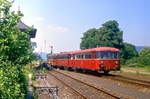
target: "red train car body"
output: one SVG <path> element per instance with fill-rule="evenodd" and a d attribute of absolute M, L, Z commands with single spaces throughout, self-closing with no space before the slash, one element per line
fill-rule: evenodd
<path fill-rule="evenodd" d="M 107 73 L 112 70 L 120 70 L 120 63 L 119 54 L 120 50 L 115 48 L 107 47 L 98 47 L 96 48 L 89 49 L 83 50 L 70 52 L 64 53 L 55 54 L 51 55 L 48 55 L 48 64 L 49 64 L 54 67 L 56 67 L 54 66 L 66 68 L 79 69 L 85 70 L 100 71 L 105 71 L 103 72 Z"/>

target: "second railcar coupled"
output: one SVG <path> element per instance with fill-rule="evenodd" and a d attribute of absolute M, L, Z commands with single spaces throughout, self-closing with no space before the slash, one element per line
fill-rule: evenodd
<path fill-rule="evenodd" d="M 109 47 L 99 47 L 90 49 L 83 50 L 70 52 L 55 54 L 51 55 L 50 53 L 48 56 L 48 64 L 52 66 L 53 67 L 59 67 L 75 69 L 87 70 L 98 71 L 103 71 L 104 73 L 108 73 L 109 71 L 116 70 L 120 70 L 120 62 L 119 55 L 120 50 L 115 48 Z"/>

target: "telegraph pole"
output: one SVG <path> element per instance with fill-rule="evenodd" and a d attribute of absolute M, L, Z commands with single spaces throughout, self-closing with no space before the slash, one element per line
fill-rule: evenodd
<path fill-rule="evenodd" d="M 53 46 L 50 46 L 51 50 L 51 54 L 53 54 Z"/>

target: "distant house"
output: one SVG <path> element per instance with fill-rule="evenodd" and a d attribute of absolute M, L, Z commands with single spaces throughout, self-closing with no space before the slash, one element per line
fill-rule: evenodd
<path fill-rule="evenodd" d="M 29 28 L 31 28 L 25 24 L 21 21 L 18 23 L 18 26 L 21 31 L 25 31 Z M 33 29 L 29 32 L 30 38 L 35 38 L 37 30 L 38 29 Z"/>

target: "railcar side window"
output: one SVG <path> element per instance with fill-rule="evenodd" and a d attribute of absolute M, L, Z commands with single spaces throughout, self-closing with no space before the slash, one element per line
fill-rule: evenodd
<path fill-rule="evenodd" d="M 91 53 L 85 53 L 85 59 L 90 59 L 91 57 Z"/>
<path fill-rule="evenodd" d="M 75 59 L 88 59 L 92 58 L 92 57 L 91 53 L 81 53 L 79 54 L 75 54 Z"/>
<path fill-rule="evenodd" d="M 58 55 L 53 58 L 55 59 L 70 59 L 72 57 L 69 55 Z"/>
<path fill-rule="evenodd" d="M 83 59 L 84 55 L 82 54 L 76 54 L 75 57 L 75 59 Z"/>
<path fill-rule="evenodd" d="M 71 55 L 71 60 L 75 59 L 75 55 L 73 55 L 75 54 Z"/>

